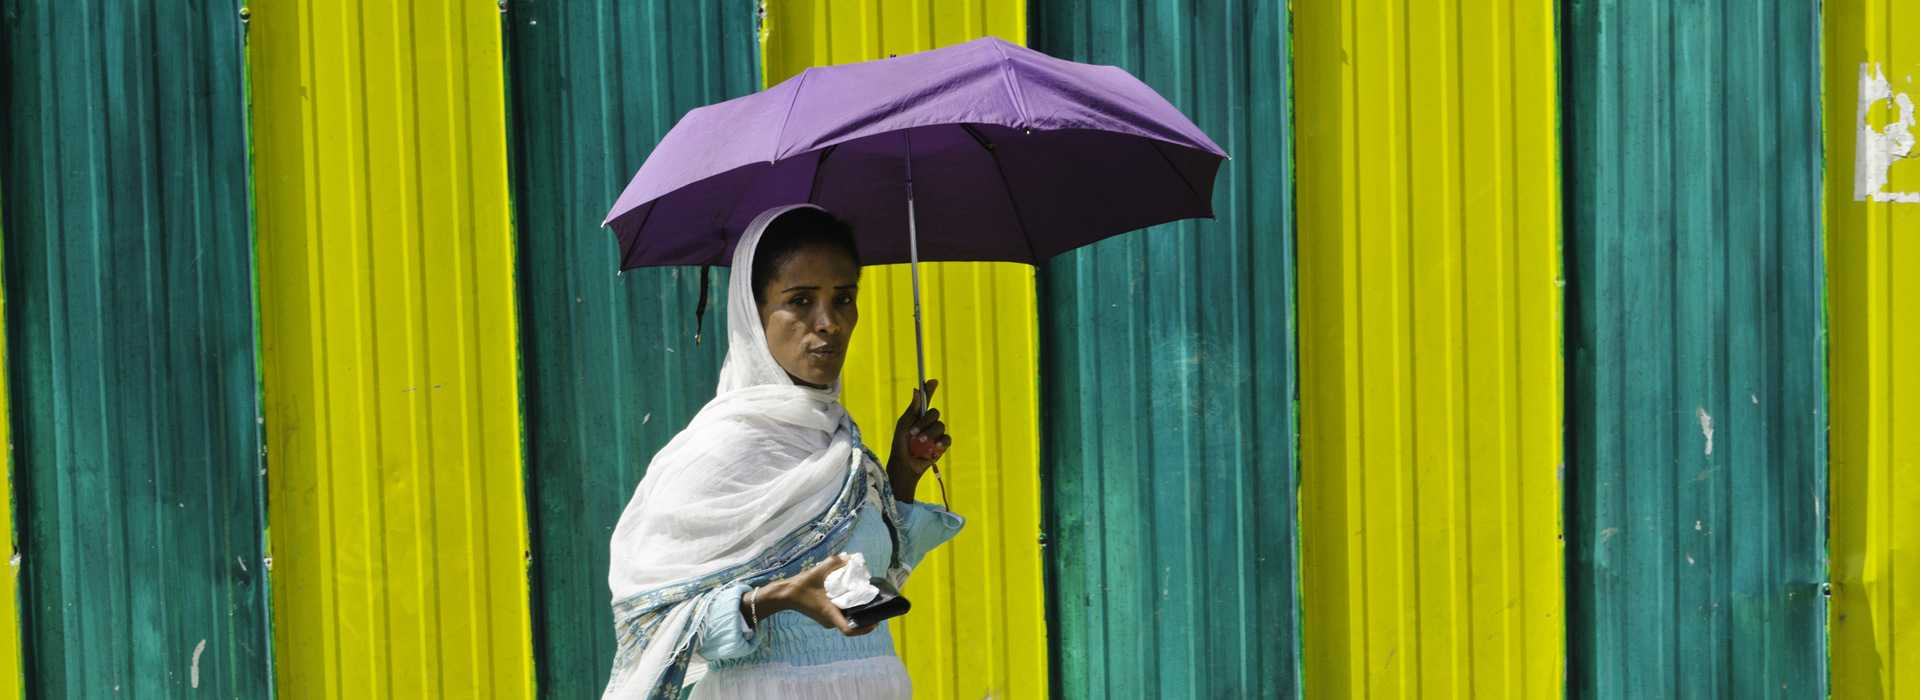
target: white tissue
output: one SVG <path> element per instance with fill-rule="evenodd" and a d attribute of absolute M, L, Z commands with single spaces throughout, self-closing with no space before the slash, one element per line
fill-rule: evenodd
<path fill-rule="evenodd" d="M 831 602 L 836 606 L 844 609 L 866 604 L 878 596 L 880 591 L 871 581 L 871 576 L 862 553 L 843 554 L 846 564 L 830 573 L 825 582 L 825 588 Z"/>

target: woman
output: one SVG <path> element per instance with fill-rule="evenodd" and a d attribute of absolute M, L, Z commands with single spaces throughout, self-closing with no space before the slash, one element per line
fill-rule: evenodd
<path fill-rule="evenodd" d="M 827 596 L 826 578 L 855 552 L 896 590 L 926 552 L 952 538 L 964 523 L 957 515 L 913 500 L 920 478 L 951 442 L 936 410 L 920 411 L 925 401 L 918 391 L 899 421 L 885 469 L 861 443 L 860 432 L 838 401 L 840 373 L 857 318 L 859 259 L 846 226 L 818 207 L 800 205 L 772 209 L 756 217 L 735 247 L 728 301 L 729 348 L 715 397 L 652 461 L 612 536 L 610 577 L 618 645 L 606 698 L 678 698 L 690 683 L 693 697 L 890 698 L 910 695 L 908 676 L 893 650 L 886 623 L 855 629 Z M 934 458 L 922 460 L 907 449 L 910 440 L 925 442 Z"/>

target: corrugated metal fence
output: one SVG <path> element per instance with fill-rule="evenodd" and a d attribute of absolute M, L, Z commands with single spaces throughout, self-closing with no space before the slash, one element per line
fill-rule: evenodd
<path fill-rule="evenodd" d="M 1912 150 L 1920 83 L 1920 7 L 1900 0 L 1831 0 L 1824 4 L 1824 115 L 1828 168 L 1825 202 L 1832 417 L 1831 532 L 1829 543 L 1834 597 L 1828 615 L 1833 698 L 1909 698 L 1920 694 L 1920 361 L 1920 194 L 1920 153 Z"/>
<path fill-rule="evenodd" d="M 1554 8 L 1545 0 L 1410 3 L 1357 0 L 1301 5 L 1295 14 L 1300 265 L 1301 504 L 1305 687 L 1307 697 L 1549 697 L 1561 691 L 1564 635 L 1560 534 L 1561 386 Z"/>
<path fill-rule="evenodd" d="M 217 2 L 199 12 L 170 12 L 152 3 L 6 3 L 4 7 L 4 108 L 0 110 L 0 183 L 4 183 L 11 450 L 18 520 L 26 693 L 39 698 L 206 694 L 258 698 L 269 693 L 271 669 L 253 301 L 241 29 L 236 2 Z M 0 679 L 13 692 L 18 675 Z"/>
<path fill-rule="evenodd" d="M 1806 3 L 1654 6 L 1611 1 L 1575 3 L 1567 19 L 1565 116 L 1568 190 L 1568 482 L 1570 693 L 1580 697 L 1818 697 L 1825 694 L 1824 601 L 1825 384 L 1823 374 L 1816 4 Z"/>
<path fill-rule="evenodd" d="M 1162 0 L 1141 4 L 1082 1 L 1035 3 L 1032 45 L 1058 57 L 1126 67 L 1179 106 L 1232 155 L 1214 192 L 1215 221 L 1170 225 L 1113 239 L 1054 260 L 1041 271 L 1043 387 L 1055 691 L 1063 697 L 1298 697 L 1299 629 L 1296 565 L 1293 262 L 1288 12 L 1281 1 L 1245 0 L 1205 5 Z"/>
<path fill-rule="evenodd" d="M 305 0 L 254 6 L 250 40 L 265 410 L 273 533 L 278 689 L 284 696 L 329 698 L 526 696 L 533 688 L 514 275 L 514 241 L 508 206 L 506 117 L 500 14 L 492 2 L 379 2 Z"/>
<path fill-rule="evenodd" d="M 946 470 L 967 531 L 923 565 L 896 638 L 924 696 L 1809 696 L 1861 697 L 1899 698 L 1920 687 L 1920 464 L 1920 304 L 1920 157 L 1912 154 L 1920 11 L 1897 0 L 1792 1 L 1776 7 L 1604 0 L 1445 2 L 878 0 L 273 2 L 163 4 L 0 0 L 0 226 L 4 227 L 6 514 L 17 562 L 0 584 L 0 695 L 593 696 L 613 650 L 605 580 L 607 535 L 648 457 L 707 399 L 724 345 L 724 304 L 706 318 L 707 342 L 691 344 L 696 275 L 675 269 L 613 275 L 613 243 L 597 219 L 667 127 L 689 108 L 744 93 L 810 66 L 882 57 L 994 34 L 1069 58 L 1125 66 L 1165 93 L 1233 153 L 1215 197 L 1220 219 L 1120 237 L 1035 271 L 1016 265 L 935 265 L 927 272 L 930 356 L 959 443 Z M 846 403 L 881 444 L 914 376 L 905 273 L 872 270 Z"/>

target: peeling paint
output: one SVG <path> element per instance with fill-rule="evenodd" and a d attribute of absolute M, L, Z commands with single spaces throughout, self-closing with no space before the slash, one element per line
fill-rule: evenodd
<path fill-rule="evenodd" d="M 1863 63 L 1860 68 L 1856 142 L 1855 201 L 1920 203 L 1920 192 L 1886 192 L 1890 167 L 1899 160 L 1911 157 L 1914 146 L 1915 107 L 1909 95 L 1894 92 L 1880 65 Z M 1890 100 L 1890 108 L 1898 107 L 1899 117 L 1883 130 L 1874 129 L 1868 118 L 1873 106 L 1883 100 Z"/>
<path fill-rule="evenodd" d="M 200 660 L 202 655 L 205 650 L 207 642 L 203 637 L 199 642 L 194 649 L 190 666 L 190 680 L 192 688 L 199 688 L 200 684 Z"/>
<path fill-rule="evenodd" d="M 1705 444 L 1704 447 L 1704 454 L 1708 456 L 1712 456 L 1713 450 L 1714 430 L 1712 418 L 1703 407 L 1697 407 L 1697 413 Z"/>

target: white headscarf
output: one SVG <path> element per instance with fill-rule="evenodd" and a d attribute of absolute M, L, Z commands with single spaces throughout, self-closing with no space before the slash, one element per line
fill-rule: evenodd
<path fill-rule="evenodd" d="M 777 216 L 813 205 L 793 205 L 765 211 L 752 222 L 736 246 L 728 294 L 728 348 L 715 397 L 653 458 L 611 537 L 610 580 L 619 648 L 605 698 L 678 697 L 689 660 L 693 633 L 714 592 L 735 581 L 762 582 L 822 541 L 844 540 L 866 489 L 859 435 L 838 400 L 839 384 L 823 390 L 796 385 L 770 353 L 752 287 L 753 258 L 761 237 Z"/>

